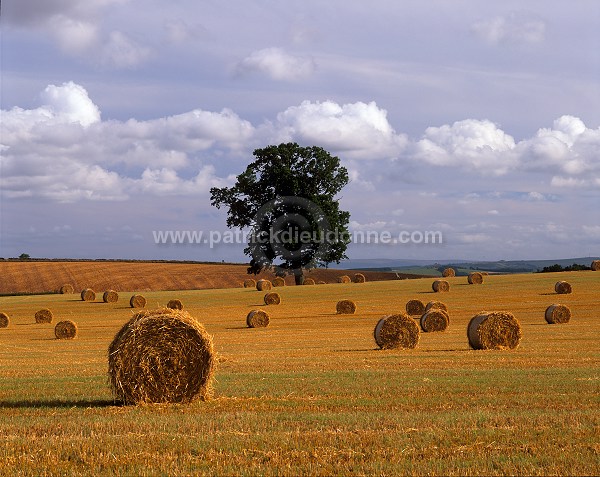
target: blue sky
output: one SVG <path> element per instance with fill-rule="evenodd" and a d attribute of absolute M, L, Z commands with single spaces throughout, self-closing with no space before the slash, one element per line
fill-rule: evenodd
<path fill-rule="evenodd" d="M 2 4 L 0 256 L 16 256 L 23 252 L 39 257 L 243 260 L 242 245 L 222 245 L 211 249 L 202 245 L 156 245 L 153 230 L 225 230 L 225 213 L 210 207 L 209 188 L 229 185 L 251 160 L 253 149 L 286 141 L 322 146 L 340 158 L 353 179 L 340 195 L 342 207 L 350 211 L 352 230 L 401 231 L 443 231 L 444 244 L 351 245 L 350 258 L 487 259 L 558 258 L 600 254 L 600 3 L 594 0 L 484 2 L 473 0 L 439 1 L 220 1 L 54 0 L 5 0 Z"/>

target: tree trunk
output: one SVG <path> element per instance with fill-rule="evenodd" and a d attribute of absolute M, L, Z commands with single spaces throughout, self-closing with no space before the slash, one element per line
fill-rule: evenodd
<path fill-rule="evenodd" d="M 298 285 L 302 285 L 304 284 L 304 280 L 303 269 L 301 268 L 299 268 L 294 270 L 295 284 Z"/>

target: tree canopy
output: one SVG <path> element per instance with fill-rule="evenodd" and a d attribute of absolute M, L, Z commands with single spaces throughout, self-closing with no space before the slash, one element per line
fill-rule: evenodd
<path fill-rule="evenodd" d="M 341 166 L 339 158 L 316 146 L 302 147 L 295 143 L 284 143 L 254 150 L 255 159 L 238 177 L 233 187 L 211 188 L 211 204 L 218 208 L 228 206 L 227 226 L 233 228 L 250 229 L 248 245 L 243 252 L 251 258 L 248 272 L 256 274 L 265 269 L 273 267 L 278 275 L 294 274 L 299 285 L 303 282 L 303 270 L 344 260 L 349 237 L 348 230 L 349 212 L 340 210 L 336 196 L 349 181 L 348 173 L 345 167 Z"/>

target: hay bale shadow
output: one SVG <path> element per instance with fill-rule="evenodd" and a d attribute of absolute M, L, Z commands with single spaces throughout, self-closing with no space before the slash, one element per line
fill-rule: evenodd
<path fill-rule="evenodd" d="M 125 405 L 120 401 L 116 401 L 111 399 L 83 400 L 61 400 L 57 399 L 45 400 L 37 399 L 35 400 L 9 401 L 0 401 L 0 408 L 9 409 L 36 408 L 52 407 L 55 408 L 90 408 L 113 407 L 122 407 Z"/>

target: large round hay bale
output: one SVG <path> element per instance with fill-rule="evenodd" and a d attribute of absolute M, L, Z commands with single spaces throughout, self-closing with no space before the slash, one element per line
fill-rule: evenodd
<path fill-rule="evenodd" d="M 264 295 L 264 303 L 267 305 L 279 305 L 281 302 L 281 298 L 279 294 L 275 292 L 270 292 Z"/>
<path fill-rule="evenodd" d="M 467 333 L 469 343 L 472 348 L 477 349 L 513 349 L 518 346 L 522 337 L 521 327 L 518 321 L 512 313 L 499 311 L 497 312 L 484 312 L 479 313 L 472 318 L 468 324 Z"/>
<path fill-rule="evenodd" d="M 357 308 L 355 303 L 351 300 L 342 300 L 337 302 L 336 307 L 336 312 L 339 314 L 353 314 L 355 313 Z"/>
<path fill-rule="evenodd" d="M 456 275 L 456 271 L 452 268 L 447 268 L 443 270 L 442 275 L 444 277 L 455 277 Z"/>
<path fill-rule="evenodd" d="M 364 283 L 366 282 L 366 278 L 364 274 L 360 273 L 356 273 L 354 276 L 354 283 Z"/>
<path fill-rule="evenodd" d="M 0 328 L 4 328 L 8 327 L 9 323 L 10 323 L 10 319 L 8 315 L 9 314 L 3 313 L 5 312 L 0 312 Z"/>
<path fill-rule="evenodd" d="M 411 349 L 416 347 L 418 343 L 420 335 L 420 331 L 418 326 L 413 319 L 403 313 L 385 316 L 380 319 L 374 330 L 374 337 L 377 344 L 381 349 L 390 349 L 394 348 Z"/>
<path fill-rule="evenodd" d="M 112 290 L 108 290 L 104 292 L 103 297 L 103 302 L 108 303 L 115 303 L 118 301 L 119 297 L 118 293 L 116 291 Z"/>
<path fill-rule="evenodd" d="M 568 282 L 564 281 L 557 281 L 555 285 L 555 292 L 559 294 L 568 294 L 572 293 L 572 287 Z"/>
<path fill-rule="evenodd" d="M 166 306 L 167 306 L 167 308 L 178 310 L 182 310 L 184 307 L 182 301 L 179 299 L 173 299 L 169 300 Z"/>
<path fill-rule="evenodd" d="M 38 311 L 34 315 L 36 324 L 37 323 L 52 323 L 53 319 L 53 315 L 52 311 L 46 308 Z"/>
<path fill-rule="evenodd" d="M 73 294 L 74 292 L 74 286 L 70 284 L 65 284 L 60 287 L 59 292 L 61 294 Z"/>
<path fill-rule="evenodd" d="M 54 330 L 56 339 L 72 339 L 76 337 L 78 329 L 76 323 L 70 320 L 65 320 L 57 323 Z"/>
<path fill-rule="evenodd" d="M 115 398 L 127 404 L 150 403 L 187 403 L 199 398 L 205 399 L 210 397 L 212 390 L 212 381 L 215 359 L 212 338 L 200 323 L 185 311 L 163 308 L 155 310 L 146 310 L 136 313 L 118 332 L 109 347 L 108 354 L 109 381 Z"/>
<path fill-rule="evenodd" d="M 406 304 L 406 311 L 408 315 L 422 315 L 425 311 L 425 304 L 421 301 L 417 299 L 410 299 Z"/>
<path fill-rule="evenodd" d="M 272 284 L 269 280 L 263 279 L 261 279 L 257 281 L 256 287 L 258 291 L 268 291 L 272 289 Z"/>
<path fill-rule="evenodd" d="M 426 312 L 432 309 L 440 309 L 444 311 L 448 312 L 448 310 L 447 305 L 440 301 L 431 301 L 426 304 L 425 308 L 425 312 Z"/>
<path fill-rule="evenodd" d="M 255 288 L 256 286 L 256 281 L 253 279 L 245 279 L 243 283 L 244 288 Z"/>
<path fill-rule="evenodd" d="M 317 285 L 322 285 L 327 283 L 323 280 L 319 280 L 318 282 L 317 280 Z"/>
<path fill-rule="evenodd" d="M 548 307 L 545 312 L 545 320 L 550 324 L 558 324 L 569 323 L 571 316 L 571 310 L 566 305 L 558 304 L 553 304 Z"/>
<path fill-rule="evenodd" d="M 143 308 L 145 307 L 147 302 L 145 297 L 143 295 L 135 294 L 130 298 L 130 307 L 133 308 Z"/>
<path fill-rule="evenodd" d="M 600 271 L 600 260 L 593 260 L 591 264 L 591 269 L 594 271 Z"/>
<path fill-rule="evenodd" d="M 96 297 L 95 293 L 92 289 L 88 288 L 87 288 L 81 291 L 81 299 L 84 301 L 95 301 Z"/>
<path fill-rule="evenodd" d="M 338 284 L 339 283 L 350 283 L 351 281 L 350 277 L 346 275 L 343 275 L 339 277 L 337 279 Z"/>
<path fill-rule="evenodd" d="M 434 292 L 448 292 L 450 288 L 449 282 L 445 280 L 435 280 L 432 284 L 432 288 Z"/>
<path fill-rule="evenodd" d="M 479 272 L 473 272 L 468 275 L 468 283 L 471 284 L 482 284 L 483 282 L 483 274 Z"/>
<path fill-rule="evenodd" d="M 248 313 L 246 320 L 247 326 L 251 328 L 268 327 L 270 320 L 268 313 L 262 310 L 258 309 L 257 310 L 253 310 Z"/>
<path fill-rule="evenodd" d="M 275 277 L 272 282 L 273 287 L 281 287 L 286 285 L 285 280 L 283 277 Z"/>
<path fill-rule="evenodd" d="M 314 279 L 310 278 L 306 278 L 303 284 L 306 285 L 315 285 L 316 283 Z"/>
<path fill-rule="evenodd" d="M 446 311 L 439 309 L 431 309 L 422 315 L 420 319 L 420 323 L 421 329 L 425 332 L 432 332 L 445 331 L 449 324 L 449 316 Z"/>

